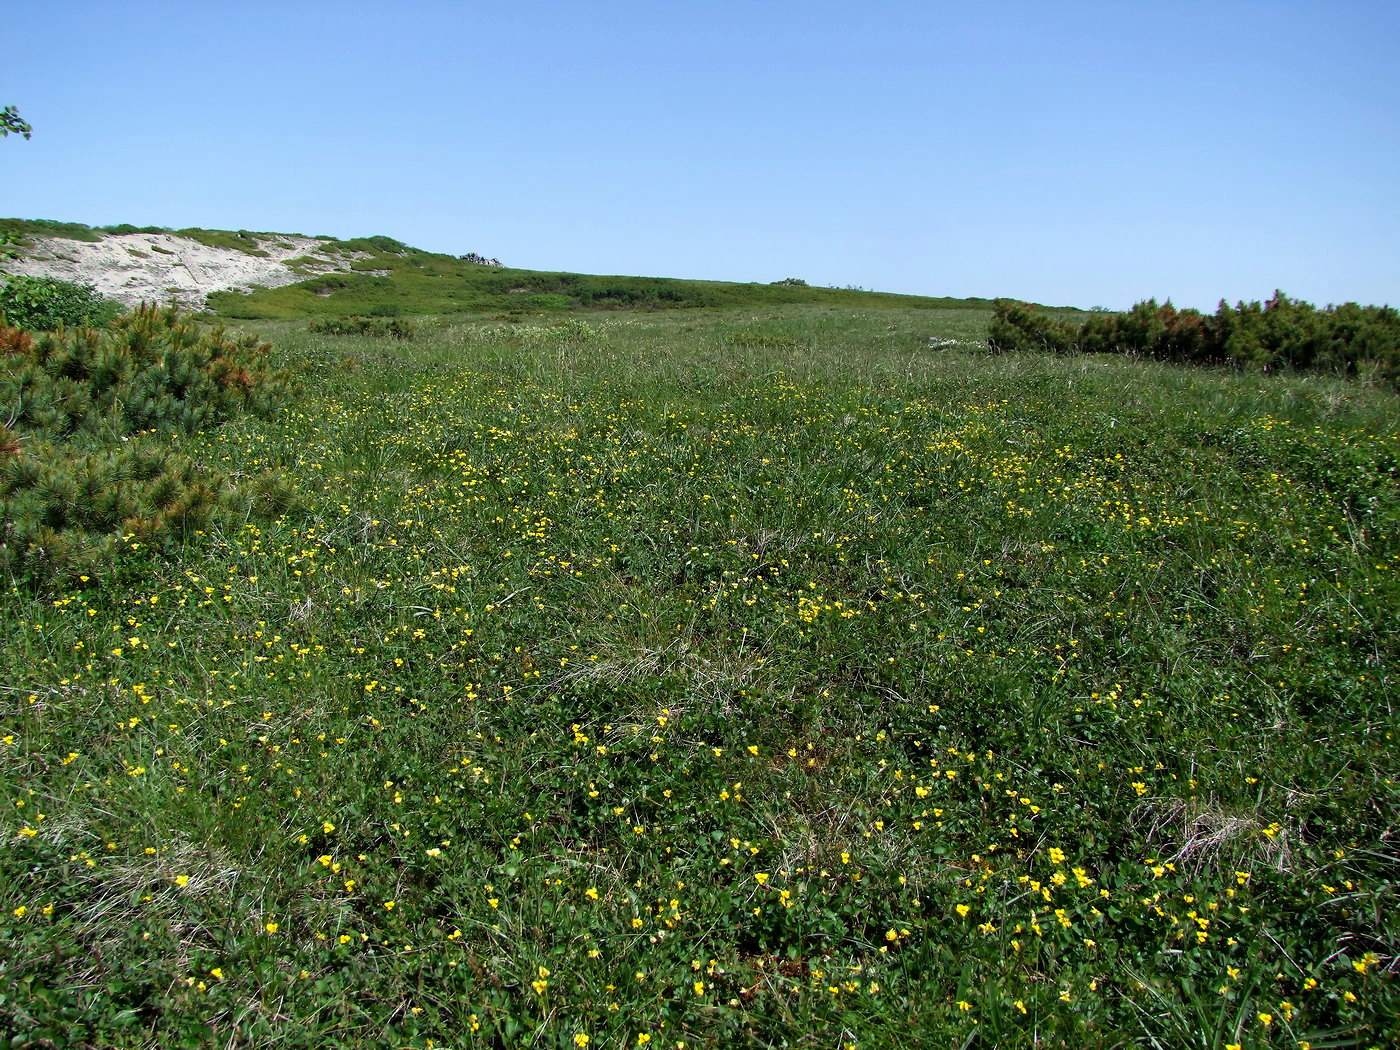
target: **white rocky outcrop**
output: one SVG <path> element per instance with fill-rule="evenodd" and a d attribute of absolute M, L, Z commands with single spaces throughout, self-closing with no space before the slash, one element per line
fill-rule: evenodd
<path fill-rule="evenodd" d="M 216 291 L 250 292 L 254 286 L 276 287 L 301 281 L 317 273 L 347 272 L 353 259 L 367 257 L 362 253 L 327 252 L 328 242 L 295 235 L 257 236 L 256 248 L 267 253 L 265 258 L 232 248 L 212 247 L 174 233 L 103 234 L 101 241 L 93 242 L 54 237 L 32 237 L 18 258 L 0 259 L 0 273 L 22 274 L 93 285 L 100 295 L 132 307 L 142 302 L 165 304 L 173 299 L 183 307 L 203 309 L 206 295 Z M 299 259 L 297 270 L 287 263 Z"/>

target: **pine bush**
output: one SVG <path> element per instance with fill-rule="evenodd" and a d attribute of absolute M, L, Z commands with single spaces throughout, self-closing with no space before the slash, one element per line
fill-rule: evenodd
<path fill-rule="evenodd" d="M 1287 369 L 1368 375 L 1400 388 L 1400 313 L 1389 307 L 1363 306 L 1351 303 L 1321 309 L 1278 292 L 1265 302 L 1238 303 L 1234 308 L 1221 301 L 1214 316 L 1146 299 L 1124 313 L 1096 313 L 1080 324 L 1059 320 L 1026 303 L 997 299 L 987 345 L 996 352 L 1038 350 L 1059 353 L 1116 353 L 1184 363 L 1230 365 L 1266 370 Z"/>
<path fill-rule="evenodd" d="M 233 338 L 221 328 L 209 328 L 176 310 L 142 307 L 102 329 L 66 329 L 34 335 L 0 325 L 0 395 L 9 417 L 0 430 L 0 566 L 17 580 L 42 583 L 57 576 L 93 573 L 123 541 L 140 545 L 170 540 L 207 526 L 218 514 L 256 510 L 261 505 L 280 513 L 294 502 L 272 479 L 248 479 L 241 486 L 165 446 L 168 435 L 192 433 L 246 414 L 267 415 L 286 403 L 294 392 L 285 374 L 267 367 L 268 346 L 251 337 Z"/>

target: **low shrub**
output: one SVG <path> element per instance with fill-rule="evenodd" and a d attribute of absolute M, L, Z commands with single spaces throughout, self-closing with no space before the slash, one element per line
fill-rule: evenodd
<path fill-rule="evenodd" d="M 55 279 L 25 276 L 11 276 L 0 290 L 0 323 L 32 331 L 49 331 L 63 327 L 81 327 L 107 324 L 121 312 L 120 305 L 100 296 L 93 285 L 72 283 Z"/>
<path fill-rule="evenodd" d="M 33 335 L 14 327 L 0 327 L 0 398 L 9 408 L 9 419 L 0 429 L 0 569 L 30 583 L 94 572 L 123 543 L 149 544 L 204 527 L 217 515 L 266 503 L 266 478 L 245 479 L 240 485 L 166 447 L 161 437 L 209 428 L 246 413 L 266 415 L 283 405 L 294 393 L 285 375 L 266 366 L 268 346 L 251 337 L 233 339 L 220 328 L 206 328 L 174 309 L 142 307 L 103 329 L 86 328 Z M 287 498 L 279 495 L 271 505 L 286 505 Z"/>
<path fill-rule="evenodd" d="M 376 317 L 349 316 L 341 318 L 312 321 L 309 326 L 309 330 L 317 334 L 340 335 L 352 335 L 376 337 L 390 337 L 402 340 L 414 339 L 417 327 L 410 321 L 395 317 L 387 320 Z"/>
<path fill-rule="evenodd" d="M 1048 350 L 1052 352 L 1114 353 L 1196 364 L 1231 364 L 1269 371 L 1283 368 L 1373 375 L 1395 385 L 1400 383 L 1400 312 L 1391 307 L 1361 306 L 1355 303 L 1319 308 L 1277 292 L 1266 302 L 1239 303 L 1233 308 L 1221 301 L 1214 316 L 1146 299 L 1123 313 L 1095 313 L 1081 324 L 1055 318 L 1029 304 L 997 299 L 987 343 L 993 351 Z"/>
<path fill-rule="evenodd" d="M 343 252 L 354 251 L 361 251 L 373 254 L 401 254 L 409 250 L 408 246 L 399 240 L 383 235 L 373 235 L 366 237 L 352 238 L 340 242 L 340 247 Z"/>

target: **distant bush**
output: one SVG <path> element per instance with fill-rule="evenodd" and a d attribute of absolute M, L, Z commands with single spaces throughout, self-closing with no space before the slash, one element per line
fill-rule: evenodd
<path fill-rule="evenodd" d="M 0 289 L 0 323 L 32 331 L 48 331 L 63 327 L 97 326 L 108 323 L 122 311 L 121 306 L 100 296 L 93 285 L 72 283 L 54 279 L 25 276 L 13 276 Z"/>
<path fill-rule="evenodd" d="M 393 282 L 383 275 L 331 272 L 297 283 L 295 287 L 315 293 L 345 289 L 393 288 Z"/>
<path fill-rule="evenodd" d="M 770 282 L 774 286 L 807 288 L 809 284 L 804 280 L 799 278 L 789 277 L 778 281 Z"/>
<path fill-rule="evenodd" d="M 94 228 L 98 233 L 118 235 L 143 234 L 154 234 L 171 233 L 170 228 L 157 226 L 136 226 L 129 224 L 119 224 Z"/>
<path fill-rule="evenodd" d="M 372 306 L 368 312 L 368 316 L 373 317 L 399 317 L 403 312 L 403 308 L 400 304 L 392 303 L 382 303 Z"/>
<path fill-rule="evenodd" d="M 342 251 L 358 251 L 374 253 L 400 254 L 408 251 L 408 246 L 402 242 L 384 235 L 375 235 L 366 237 L 348 239 L 340 242 L 339 246 Z"/>
<path fill-rule="evenodd" d="M 230 249 L 236 250 L 252 256 L 266 257 L 268 253 L 260 248 L 259 237 L 269 238 L 280 235 L 268 233 L 257 234 L 246 230 L 234 232 L 193 228 L 185 228 L 174 232 L 175 236 L 195 241 L 208 247 Z"/>
<path fill-rule="evenodd" d="M 259 502 L 285 507 L 291 497 L 270 491 L 271 480 L 260 478 L 241 486 L 158 444 L 159 433 L 192 433 L 247 413 L 270 414 L 293 394 L 285 375 L 266 367 L 267 346 L 250 337 L 232 339 L 220 328 L 208 329 L 173 309 L 142 308 L 116 320 L 110 328 L 69 330 L 35 336 L 14 327 L 0 327 L 0 400 L 9 407 L 10 417 L 0 428 L 0 567 L 14 578 L 40 583 L 56 576 L 91 572 L 124 542 L 148 544 L 180 530 L 202 528 L 217 513 Z"/>
<path fill-rule="evenodd" d="M 469 252 L 460 256 L 458 260 L 478 265 L 496 268 L 502 268 L 504 264 L 497 259 L 493 258 L 489 258 L 474 252 Z"/>
<path fill-rule="evenodd" d="M 101 240 L 101 234 L 84 224 L 45 219 L 28 220 L 17 218 L 0 218 L 0 231 L 9 231 L 22 237 L 43 236 L 95 242 Z"/>
<path fill-rule="evenodd" d="M 1400 385 L 1400 312 L 1391 307 L 1361 306 L 1351 303 L 1321 309 L 1278 292 L 1266 302 L 1239 303 L 1233 309 L 1222 300 L 1214 316 L 1149 300 L 1137 303 L 1128 312 L 1096 313 L 1080 324 L 1055 318 L 1029 304 L 997 299 L 987 341 L 993 351 L 1046 350 L 1053 352 L 1113 353 L 1200 364 L 1232 364 L 1271 370 L 1280 368 L 1371 374 Z"/>
<path fill-rule="evenodd" d="M 376 337 L 390 337 L 402 340 L 413 339 L 416 333 L 416 327 L 411 321 L 395 318 L 386 320 L 370 317 L 351 316 L 337 319 L 327 319 L 310 322 L 309 329 L 313 333 L 335 335 L 354 335 Z"/>

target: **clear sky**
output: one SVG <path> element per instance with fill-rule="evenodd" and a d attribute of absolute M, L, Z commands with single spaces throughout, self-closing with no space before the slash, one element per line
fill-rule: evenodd
<path fill-rule="evenodd" d="M 1123 307 L 1149 295 L 1197 308 L 1284 292 L 1316 302 L 1400 302 L 1400 1 L 1287 2 L 829 0 L 374 0 L 183 0 L 179 3 L 0 0 L 0 105 L 15 105 L 35 129 L 32 141 L 0 140 L 0 215 L 108 224 L 121 222 L 353 236 L 384 233 L 430 251 L 482 253 L 525 268 L 769 282 L 791 276 L 819 284 L 937 295 L 1013 296 L 1051 304 Z"/>

